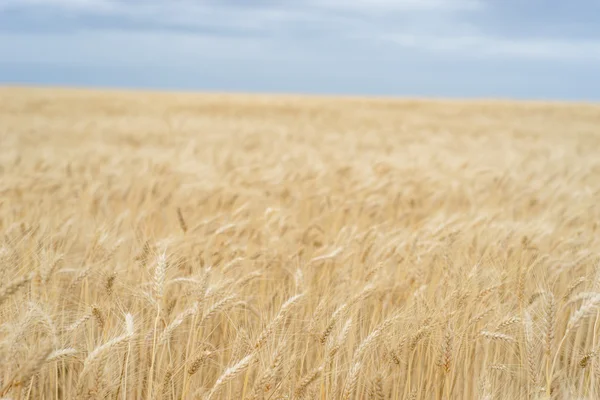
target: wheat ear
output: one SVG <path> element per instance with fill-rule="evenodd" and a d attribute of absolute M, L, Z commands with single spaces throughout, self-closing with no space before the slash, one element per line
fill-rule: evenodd
<path fill-rule="evenodd" d="M 269 336 L 274 332 L 285 319 L 289 311 L 295 303 L 299 301 L 304 295 L 300 294 L 292 297 L 287 300 L 281 307 L 279 312 L 261 333 L 255 343 L 254 347 L 257 349 L 261 347 Z"/>
<path fill-rule="evenodd" d="M 205 400 L 211 400 L 215 398 L 224 385 L 228 383 L 246 369 L 247 369 L 252 362 L 255 358 L 255 353 L 251 353 L 236 364 L 226 369 L 223 373 L 217 380 L 208 394 Z"/>

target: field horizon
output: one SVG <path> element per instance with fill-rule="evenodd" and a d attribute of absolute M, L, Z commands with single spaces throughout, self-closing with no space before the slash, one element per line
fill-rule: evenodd
<path fill-rule="evenodd" d="M 561 102 L 209 93 L 70 88 L 0 87 L 0 399 L 377 399 L 597 399 L 600 395 L 600 156 L 600 104 Z"/>
<path fill-rule="evenodd" d="M 506 104 L 518 105 L 559 106 L 572 106 L 595 107 L 600 106 L 600 101 L 590 100 L 578 100 L 551 98 L 525 98 L 491 97 L 452 97 L 432 96 L 396 95 L 355 94 L 280 92 L 256 91 L 227 91 L 192 89 L 133 87 L 69 85 L 55 85 L 51 84 L 45 85 L 21 83 L 17 84 L 0 83 L 0 91 L 5 92 L 15 91 L 20 92 L 43 92 L 51 91 L 57 93 L 77 92 L 82 93 L 111 95 L 116 96 L 138 96 L 143 94 L 162 97 L 176 96 L 207 97 L 238 97 L 245 98 L 250 97 L 276 99 L 316 100 L 343 101 L 398 102 L 453 103 Z"/>

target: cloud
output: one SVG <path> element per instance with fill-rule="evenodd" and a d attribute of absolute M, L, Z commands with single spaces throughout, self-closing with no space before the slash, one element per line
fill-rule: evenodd
<path fill-rule="evenodd" d="M 83 31 L 75 35 L 68 33 L 28 34 L 18 33 L 0 34 L 0 53 L 11 54 L 11 62 L 40 65 L 47 64 L 51 65 L 136 67 L 153 66 L 197 66 L 201 68 L 203 64 L 216 60 L 233 63 L 259 57 L 266 57 L 271 51 L 267 42 L 257 40 L 253 37 L 210 36 L 180 32 L 130 31 L 113 29 Z"/>
<path fill-rule="evenodd" d="M 388 51 L 394 47 L 399 52 L 407 51 L 432 53 L 447 57 L 486 58 L 507 58 L 533 60 L 598 61 L 600 52 L 600 38 L 545 37 L 528 34 L 515 36 L 510 21 L 498 22 L 496 16 L 502 14 L 497 2 L 482 0 L 308 0 L 287 3 L 265 0 L 244 1 L 232 0 L 211 1 L 173 0 L 168 2 L 155 0 L 0 0 L 0 31 L 27 34 L 43 31 L 47 34 L 76 31 L 105 44 L 126 46 L 130 43 L 142 43 L 144 49 L 149 41 L 169 46 L 160 36 L 180 41 L 177 48 L 187 44 L 192 50 L 194 46 L 227 55 L 233 47 L 244 54 L 247 48 L 254 49 L 261 58 L 266 52 L 288 47 L 298 52 L 325 51 L 324 44 L 332 44 L 338 47 L 351 47 L 364 48 L 384 45 Z M 487 26 L 506 26 L 502 32 L 490 32 Z M 224 46 L 211 46 L 206 39 L 218 40 Z M 543 17 L 532 14 L 532 20 L 543 21 Z M 63 37 L 65 45 L 75 41 Z M 37 38 L 39 43 L 53 39 Z M 236 40 L 224 40 L 233 36 Z M 552 15 L 554 21 L 560 16 Z"/>
<path fill-rule="evenodd" d="M 253 2 L 242 3 L 230 1 L 202 1 L 180 0 L 167 1 L 145 0 L 140 1 L 92 0 L 0 0 L 0 30 L 7 30 L 2 28 L 2 9 L 6 13 L 11 13 L 13 31 L 27 31 L 33 24 L 40 30 L 40 25 L 45 27 L 44 31 L 64 31 L 70 27 L 82 30 L 101 29 L 111 29 L 139 31 L 164 30 L 196 32 L 200 34 L 211 33 L 215 35 L 257 35 L 281 35 L 288 36 L 311 29 L 322 31 L 343 30 L 355 23 L 354 19 L 331 12 L 317 12 L 314 7 L 305 4 L 297 5 L 284 5 L 271 3 Z"/>
<path fill-rule="evenodd" d="M 403 47 L 423 50 L 436 53 L 457 54 L 471 58 L 491 57 L 502 58 L 519 58 L 535 60 L 588 61 L 600 61 L 600 40 L 572 40 L 551 38 L 547 39 L 541 38 L 505 38 L 481 35 L 473 36 L 423 36 L 404 34 L 398 35 L 382 35 L 379 40 L 391 42 Z"/>
<path fill-rule="evenodd" d="M 334 0 L 309 0 L 307 3 L 315 7 L 328 7 L 337 9 L 367 11 L 382 12 L 386 12 L 429 11 L 443 12 L 450 11 L 455 11 L 474 10 L 482 8 L 485 3 L 481 0 L 371 0 L 358 0 L 354 1 Z"/>
<path fill-rule="evenodd" d="M 0 2 L 0 10 L 29 9 L 35 11 L 35 7 L 48 7 L 57 8 L 66 11 L 108 12 L 111 12 L 115 10 L 119 3 L 113 1 L 99 0 L 4 0 Z"/>
<path fill-rule="evenodd" d="M 41 6 L 58 7 L 66 9 L 93 10 L 116 10 L 128 7 L 132 8 L 163 5 L 174 10 L 198 6 L 203 7 L 215 7 L 258 8 L 297 7 L 313 8 L 352 9 L 364 11 L 368 10 L 399 11 L 422 10 L 433 10 L 437 11 L 475 9 L 482 7 L 485 3 L 481 0 L 357 0 L 350 2 L 343 0 L 306 0 L 285 4 L 274 1 L 254 0 L 245 1 L 223 0 L 174 0 L 170 2 L 165 2 L 157 0 L 140 0 L 136 1 L 128 0 L 2 0 L 0 4 L 1 8 L 11 8 L 35 6 Z"/>
<path fill-rule="evenodd" d="M 0 10 L 41 15 L 79 17 L 108 16 L 119 19 L 124 18 L 132 22 L 151 22 L 160 26 L 169 25 L 176 27 L 201 27 L 207 24 L 221 25 L 225 28 L 234 25 L 239 28 L 255 29 L 259 27 L 267 29 L 283 29 L 290 23 L 308 23 L 324 25 L 351 24 L 359 26 L 374 22 L 374 18 L 388 25 L 393 17 L 415 17 L 426 12 L 430 14 L 440 15 L 482 8 L 482 0 L 369 0 L 307 0 L 295 2 L 256 1 L 210 1 L 174 0 L 170 1 L 146 0 L 137 1 L 115 0 L 0 0 Z"/>
<path fill-rule="evenodd" d="M 598 98 L 600 88 L 595 77 L 600 61 L 600 29 L 589 15 L 595 15 L 592 0 L 582 0 L 577 11 L 564 12 L 568 6 L 555 7 L 553 2 L 509 0 L 302 0 L 285 2 L 273 0 L 173 0 L 166 2 L 155 0 L 0 0 L 0 81 L 13 82 L 214 90 L 450 96 L 569 98 Z M 588 21 L 574 30 L 573 23 Z"/>

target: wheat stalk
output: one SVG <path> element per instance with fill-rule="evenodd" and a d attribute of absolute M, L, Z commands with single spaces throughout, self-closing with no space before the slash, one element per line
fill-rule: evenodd
<path fill-rule="evenodd" d="M 22 288 L 26 285 L 32 280 L 31 275 L 26 277 L 22 277 L 15 280 L 6 285 L 4 288 L 0 289 L 0 305 L 6 301 L 10 297 L 15 294 L 18 290 Z"/>
<path fill-rule="evenodd" d="M 80 382 L 90 370 L 96 361 L 109 350 L 119 344 L 130 340 L 135 335 L 133 316 L 130 314 L 125 314 L 125 332 L 123 335 L 116 337 L 97 347 L 91 352 L 87 356 L 83 363 L 83 368 L 79 375 Z"/>
<path fill-rule="evenodd" d="M 185 310 L 176 317 L 164 330 L 160 336 L 158 340 L 159 344 L 163 344 L 169 340 L 176 329 L 189 317 L 198 313 L 199 309 L 199 303 L 195 302 L 192 306 Z"/>
<path fill-rule="evenodd" d="M 345 400 L 349 400 L 352 395 L 356 390 L 358 380 L 363 363 L 363 357 L 366 352 L 382 334 L 382 333 L 388 329 L 398 320 L 399 316 L 396 314 L 386 319 L 361 342 L 354 354 L 352 358 L 352 366 L 348 374 L 344 391 L 343 398 Z"/>
<path fill-rule="evenodd" d="M 323 370 L 323 366 L 319 366 L 321 367 L 316 368 L 305 375 L 300 381 L 294 393 L 296 398 L 300 398 L 304 397 L 306 391 L 310 384 L 314 382 L 319 376 Z"/>
<path fill-rule="evenodd" d="M 236 364 L 226 369 L 223 373 L 217 380 L 210 391 L 206 397 L 206 400 L 212 400 L 219 393 L 223 386 L 233 379 L 241 373 L 250 366 L 256 355 L 252 353 L 245 357 Z"/>
<path fill-rule="evenodd" d="M 255 349 L 259 349 L 265 342 L 268 337 L 280 326 L 283 322 L 293 305 L 299 301 L 305 294 L 298 294 L 288 299 L 281 307 L 278 313 L 265 328 L 261 333 L 255 342 L 254 347 Z"/>

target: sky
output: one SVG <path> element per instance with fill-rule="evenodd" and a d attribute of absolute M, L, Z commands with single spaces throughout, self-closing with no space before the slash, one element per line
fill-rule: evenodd
<path fill-rule="evenodd" d="M 460 98 L 503 98 L 600 101 L 600 0 L 311 0 L 279 1 L 257 0 L 0 0 L 0 84 L 56 85 L 228 92 L 258 92 Z"/>

